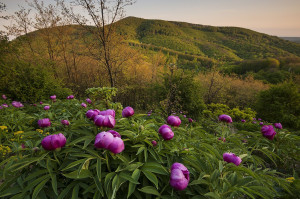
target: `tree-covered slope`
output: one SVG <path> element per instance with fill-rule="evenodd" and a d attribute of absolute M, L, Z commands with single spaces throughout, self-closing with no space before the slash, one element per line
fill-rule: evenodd
<path fill-rule="evenodd" d="M 177 22 L 158 20 L 151 20 L 132 17 L 128 17 L 118 22 L 119 27 L 119 31 L 122 35 L 126 35 L 128 39 L 145 44 L 151 44 L 157 46 L 191 55 L 204 56 L 218 60 L 229 61 L 234 61 L 244 59 L 252 59 L 272 57 L 300 56 L 300 44 L 284 40 L 278 37 L 256 32 L 248 29 L 233 27 L 218 27 L 193 24 L 182 22 Z"/>

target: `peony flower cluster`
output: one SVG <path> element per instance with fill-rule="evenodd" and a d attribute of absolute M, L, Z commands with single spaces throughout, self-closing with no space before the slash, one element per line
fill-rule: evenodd
<path fill-rule="evenodd" d="M 174 136 L 174 134 L 171 128 L 170 126 L 169 128 L 169 126 L 165 124 L 161 126 L 158 131 L 159 133 L 160 134 L 161 134 L 164 140 L 169 140 L 173 138 Z"/>
<path fill-rule="evenodd" d="M 66 137 L 61 133 L 57 134 L 51 135 L 45 137 L 42 141 L 41 143 L 43 148 L 46 150 L 53 150 L 64 147 L 66 143 Z"/>
<path fill-rule="evenodd" d="M 273 140 L 276 134 L 276 133 L 272 125 L 264 125 L 261 129 L 261 131 L 264 137 L 265 137 L 270 140 Z"/>
<path fill-rule="evenodd" d="M 116 153 L 121 153 L 124 149 L 125 148 L 123 140 L 121 138 L 120 134 L 115 131 L 109 130 L 111 131 L 106 132 L 102 132 L 96 135 L 94 146 L 97 148 L 102 148 L 110 150 L 113 153 L 118 154 Z"/>
<path fill-rule="evenodd" d="M 169 116 L 167 119 L 167 123 L 172 126 L 178 126 L 176 127 L 180 126 L 181 122 L 180 118 L 177 116 Z"/>
<path fill-rule="evenodd" d="M 177 190 L 184 190 L 188 185 L 190 179 L 189 175 L 189 171 L 188 170 L 183 164 L 175 162 L 171 167 L 170 184 L 171 186 Z"/>
<path fill-rule="evenodd" d="M 223 156 L 223 160 L 229 163 L 232 163 L 236 165 L 237 166 L 239 166 L 242 161 L 240 157 L 237 156 L 233 153 L 224 153 Z"/>

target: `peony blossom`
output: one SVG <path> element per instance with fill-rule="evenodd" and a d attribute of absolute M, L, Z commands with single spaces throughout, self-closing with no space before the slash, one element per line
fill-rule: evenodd
<path fill-rule="evenodd" d="M 115 136 L 110 132 L 102 132 L 98 134 L 97 133 L 95 140 L 94 146 L 97 148 L 102 148 L 110 150 L 111 152 L 116 154 L 121 152 L 124 150 L 125 146 L 123 141 L 120 137 L 116 136 Z"/>
<path fill-rule="evenodd" d="M 169 128 L 169 126 L 165 124 L 161 126 L 158 131 L 162 136 L 164 140 L 169 140 L 173 138 L 174 136 L 174 134 L 171 128 L 170 126 Z"/>
<path fill-rule="evenodd" d="M 51 97 L 50 95 L 50 99 L 53 101 L 56 100 L 56 95 L 52 95 Z"/>
<path fill-rule="evenodd" d="M 226 138 L 220 137 L 219 136 L 218 140 L 223 140 L 221 141 L 226 142 Z"/>
<path fill-rule="evenodd" d="M 181 122 L 180 118 L 177 116 L 169 116 L 167 119 L 167 123 L 172 126 L 178 126 L 176 127 L 180 126 Z"/>
<path fill-rule="evenodd" d="M 6 108 L 9 107 L 7 104 L 2 104 L 1 106 Z"/>
<path fill-rule="evenodd" d="M 177 190 L 184 190 L 188 185 L 190 179 L 189 175 L 189 171 L 188 170 L 183 164 L 175 162 L 171 167 L 170 181 L 170 185 Z"/>
<path fill-rule="evenodd" d="M 110 132 L 114 137 L 118 137 L 121 138 L 121 135 L 117 132 L 113 130 L 109 130 L 106 132 Z"/>
<path fill-rule="evenodd" d="M 259 125 L 263 126 L 265 124 L 262 122 L 260 122 Z"/>
<path fill-rule="evenodd" d="M 98 115 L 94 117 L 94 121 L 95 125 L 101 127 L 101 126 L 103 127 L 114 128 L 115 124 L 115 118 L 110 115 Z"/>
<path fill-rule="evenodd" d="M 45 137 L 42 141 L 41 143 L 43 148 L 46 150 L 55 150 L 55 149 L 64 147 L 66 143 L 66 139 L 64 135 L 61 133 L 57 134 L 51 135 Z"/>
<path fill-rule="evenodd" d="M 88 106 L 84 103 L 81 103 L 81 106 L 85 108 Z"/>
<path fill-rule="evenodd" d="M 242 119 L 241 122 L 244 123 L 247 121 L 244 119 Z"/>
<path fill-rule="evenodd" d="M 88 110 L 86 113 L 86 117 L 90 119 L 94 119 L 94 117 L 98 115 L 98 112 L 94 110 L 90 109 L 92 110 Z"/>
<path fill-rule="evenodd" d="M 5 101 L 7 99 L 6 95 L 2 95 L 2 97 Z"/>
<path fill-rule="evenodd" d="M 191 124 L 193 121 L 193 119 L 192 118 L 188 118 L 188 120 Z"/>
<path fill-rule="evenodd" d="M 44 110 L 49 110 L 50 108 L 50 106 L 44 106 Z"/>
<path fill-rule="evenodd" d="M 219 121 L 225 122 L 228 123 L 232 123 L 232 118 L 228 115 L 223 114 L 219 116 Z"/>
<path fill-rule="evenodd" d="M 108 115 L 112 115 L 110 116 L 115 117 L 115 111 L 111 109 L 107 109 L 109 110 L 101 111 L 100 110 L 99 115 L 104 115 L 102 116 Z"/>
<path fill-rule="evenodd" d="M 134 115 L 134 109 L 133 108 L 128 106 L 129 107 L 124 108 L 122 112 L 122 116 L 125 117 L 130 117 Z"/>
<path fill-rule="evenodd" d="M 68 125 L 70 124 L 68 120 L 61 120 L 61 124 L 66 126 L 70 126 Z"/>
<path fill-rule="evenodd" d="M 270 140 L 273 140 L 276 134 L 276 133 L 272 125 L 264 125 L 261 129 L 261 131 L 264 137 L 265 137 Z"/>
<path fill-rule="evenodd" d="M 240 157 L 237 156 L 233 153 L 224 153 L 223 156 L 223 160 L 229 163 L 232 163 L 236 165 L 237 166 L 239 166 L 242 161 Z"/>
<path fill-rule="evenodd" d="M 51 122 L 49 118 L 46 118 L 38 120 L 38 125 L 43 128 L 46 127 L 47 127 L 51 126 Z"/>
<path fill-rule="evenodd" d="M 41 106 L 43 103 L 41 100 L 40 102 L 39 102 Z"/>
<path fill-rule="evenodd" d="M 71 95 L 66 98 L 68 99 L 74 99 L 74 95 Z"/>
<path fill-rule="evenodd" d="M 19 108 L 24 107 L 24 106 L 21 102 L 13 101 L 12 104 L 14 107 Z"/>
<path fill-rule="evenodd" d="M 281 124 L 282 123 L 274 123 L 274 127 L 278 129 L 282 129 L 283 128 Z"/>

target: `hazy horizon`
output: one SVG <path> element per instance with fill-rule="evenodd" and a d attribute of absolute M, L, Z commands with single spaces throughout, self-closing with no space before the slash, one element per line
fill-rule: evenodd
<path fill-rule="evenodd" d="M 300 37 L 300 23 L 296 20 L 300 18 L 300 0 L 288 0 L 284 1 L 280 0 L 226 0 L 215 0 L 211 1 L 205 0 L 201 1 L 197 0 L 143 0 L 137 0 L 136 3 L 125 8 L 126 12 L 126 16 L 132 16 L 147 19 L 156 19 L 172 21 L 177 21 L 214 26 L 223 26 L 240 27 L 271 35 L 282 37 Z M 18 4 L 27 7 L 25 1 L 15 0 L 3 0 L 1 1 L 7 5 L 7 11 L 3 13 L 10 15 L 18 10 Z M 1 20 L 1 30 L 3 30 L 3 24 L 8 25 L 9 21 Z M 49 0 L 44 0 L 44 2 L 54 2 Z"/>

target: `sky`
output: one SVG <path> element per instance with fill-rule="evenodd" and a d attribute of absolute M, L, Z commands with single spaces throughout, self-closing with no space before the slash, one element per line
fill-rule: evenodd
<path fill-rule="evenodd" d="M 136 3 L 130 6 L 126 7 L 126 15 L 149 19 L 159 19 L 173 21 L 179 21 L 205 25 L 220 26 L 233 26 L 246 28 L 271 35 L 293 37 L 300 37 L 300 0 L 136 0 Z M 7 14 L 13 14 L 14 11 L 18 10 L 18 4 L 25 6 L 26 4 L 24 0 L 0 0 L 7 5 Z M 2 20 L 1 25 L 9 23 Z M 51 2 L 51 0 L 44 0 L 44 2 Z"/>

